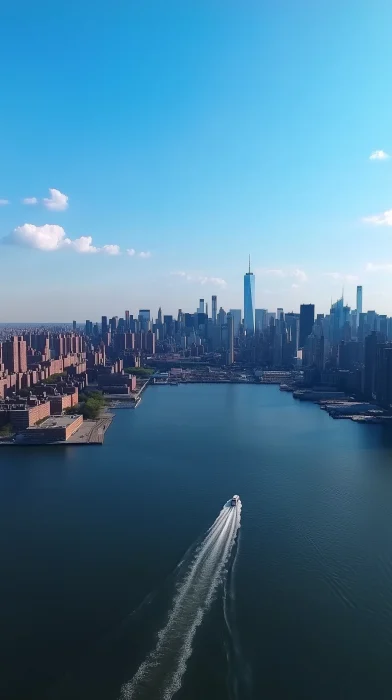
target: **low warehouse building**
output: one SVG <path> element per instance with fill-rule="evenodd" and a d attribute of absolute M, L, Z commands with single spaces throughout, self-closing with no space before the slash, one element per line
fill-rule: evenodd
<path fill-rule="evenodd" d="M 83 415 L 66 415 L 47 418 L 37 426 L 33 426 L 21 432 L 18 437 L 22 441 L 33 443 L 48 443 L 53 442 L 66 441 L 80 428 L 83 423 Z"/>

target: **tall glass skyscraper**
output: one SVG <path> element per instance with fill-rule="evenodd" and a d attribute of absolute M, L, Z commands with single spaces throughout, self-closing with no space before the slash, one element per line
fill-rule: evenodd
<path fill-rule="evenodd" d="M 244 327 L 247 333 L 254 333 L 255 329 L 255 278 L 253 273 L 251 273 L 250 266 L 250 255 L 249 257 L 249 270 L 244 277 Z"/>

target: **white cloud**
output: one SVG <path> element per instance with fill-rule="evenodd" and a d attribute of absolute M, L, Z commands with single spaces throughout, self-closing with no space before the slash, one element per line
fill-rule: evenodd
<path fill-rule="evenodd" d="M 49 210 L 54 211 L 65 211 L 68 207 L 68 196 L 62 193 L 58 190 L 54 188 L 49 188 L 50 197 L 43 199 L 44 206 Z"/>
<path fill-rule="evenodd" d="M 121 251 L 119 246 L 115 244 L 107 244 L 109 245 L 104 245 L 99 251 L 109 255 L 114 256 L 120 255 Z"/>
<path fill-rule="evenodd" d="M 367 263 L 366 267 L 366 271 L 369 272 L 392 272 L 392 263 L 388 263 L 376 264 L 369 262 L 371 263 Z"/>
<path fill-rule="evenodd" d="M 280 278 L 288 278 L 292 277 L 297 279 L 300 282 L 307 282 L 308 278 L 307 274 L 303 270 L 298 268 L 285 270 L 283 269 L 271 269 L 261 268 L 263 269 L 256 270 L 256 274 L 273 277 Z"/>
<path fill-rule="evenodd" d="M 323 273 L 323 276 L 338 281 L 354 282 L 358 280 L 358 278 L 356 275 L 339 273 L 340 272 L 326 272 L 328 273 Z"/>
<path fill-rule="evenodd" d="M 224 279 L 219 277 L 211 276 L 189 273 L 182 271 L 177 271 L 169 273 L 173 276 L 176 276 L 182 278 L 188 282 L 197 283 L 203 285 L 203 286 L 208 285 L 215 286 L 223 289 L 227 287 L 227 283 Z"/>
<path fill-rule="evenodd" d="M 134 256 L 136 252 L 135 249 L 131 248 L 130 248 L 126 250 L 127 254 L 127 255 L 132 256 Z"/>
<path fill-rule="evenodd" d="M 7 236 L 0 241 L 4 243 L 18 246 L 32 248 L 44 251 L 52 251 L 67 248 L 83 254 L 100 253 L 111 255 L 119 255 L 121 251 L 118 245 L 105 245 L 100 248 L 93 245 L 93 240 L 91 236 L 82 236 L 76 239 L 71 239 L 67 237 L 64 229 L 60 225 L 47 224 L 40 226 L 27 223 L 16 228 Z"/>
<path fill-rule="evenodd" d="M 92 240 L 93 240 L 91 236 L 83 236 L 79 238 L 72 241 L 69 239 L 64 239 L 67 241 L 67 245 L 71 245 L 77 252 L 82 253 L 96 253 L 100 250 L 98 248 L 92 245 Z"/>
<path fill-rule="evenodd" d="M 141 258 L 142 258 L 146 259 L 151 257 L 151 252 L 149 251 L 142 251 L 137 255 Z"/>
<path fill-rule="evenodd" d="M 38 203 L 38 199 L 35 197 L 27 197 L 22 200 L 22 203 L 26 205 L 35 205 Z"/>
<path fill-rule="evenodd" d="M 297 289 L 301 286 L 299 284 L 293 283 L 291 286 L 292 289 Z"/>
<path fill-rule="evenodd" d="M 0 197 L 0 206 L 5 206 L 9 204 L 9 200 L 5 199 L 1 199 Z"/>
<path fill-rule="evenodd" d="M 292 273 L 289 273 L 289 276 L 292 276 L 296 278 L 301 282 L 305 282 L 309 279 L 308 278 L 306 274 L 303 270 L 299 269 L 295 269 Z"/>
<path fill-rule="evenodd" d="M 369 157 L 370 160 L 386 160 L 390 158 L 389 154 L 382 150 L 374 150 Z"/>
<path fill-rule="evenodd" d="M 374 225 L 379 225 L 392 226 L 392 209 L 378 214 L 363 218 L 363 222 Z"/>

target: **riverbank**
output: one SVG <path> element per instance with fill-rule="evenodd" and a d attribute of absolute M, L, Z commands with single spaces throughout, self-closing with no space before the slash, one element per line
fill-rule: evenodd
<path fill-rule="evenodd" d="M 283 384 L 280 387 L 280 391 L 291 392 L 296 400 L 316 403 L 334 419 L 347 419 L 356 422 L 375 424 L 392 424 L 392 416 L 386 410 L 374 403 L 358 400 L 351 396 L 339 391 L 331 391 L 325 388 L 314 389 L 297 388 L 293 385 Z"/>

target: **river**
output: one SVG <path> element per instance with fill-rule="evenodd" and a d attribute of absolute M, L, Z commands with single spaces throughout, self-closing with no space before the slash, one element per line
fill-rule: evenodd
<path fill-rule="evenodd" d="M 0 696 L 8 700 L 127 700 L 131 698 L 190 700 L 215 700 L 369 698 L 390 699 L 392 677 L 392 438 L 386 428 L 334 420 L 313 404 L 300 403 L 274 386 L 242 385 L 187 385 L 148 388 L 137 410 L 118 410 L 102 446 L 0 448 L 0 651 L 1 657 Z M 235 492 L 241 496 L 242 508 L 236 516 L 224 504 Z"/>

